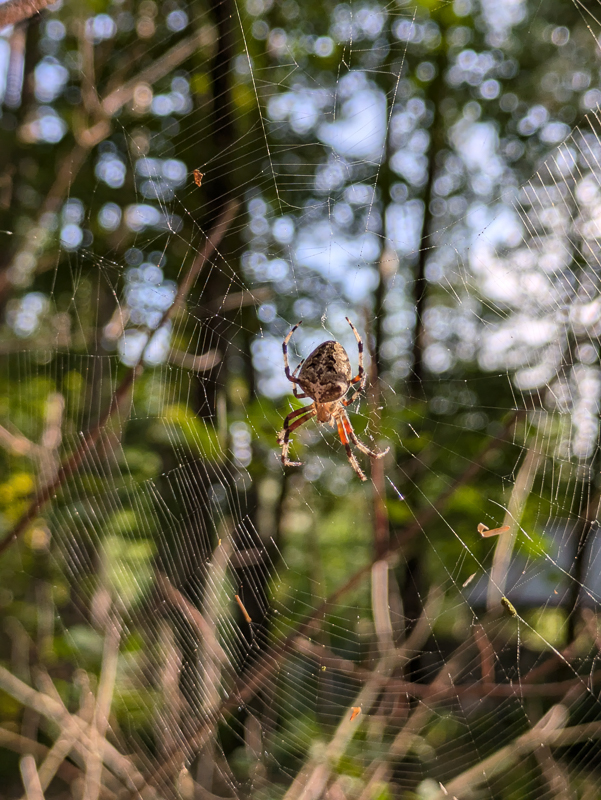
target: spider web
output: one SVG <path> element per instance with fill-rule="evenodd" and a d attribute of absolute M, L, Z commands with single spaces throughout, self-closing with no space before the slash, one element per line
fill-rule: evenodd
<path fill-rule="evenodd" d="M 598 608 L 599 327 L 600 91 L 576 69 L 571 83 L 588 115 L 565 123 L 565 101 L 552 113 L 535 98 L 526 103 L 503 84 L 515 77 L 514 36 L 529 36 L 595 63 L 596 19 L 584 11 L 570 30 L 517 3 L 501 10 L 460 1 L 431 10 L 399 5 L 336 5 L 312 23 L 312 34 L 295 28 L 299 7 L 251 0 L 231 9 L 231 28 L 223 28 L 222 9 L 150 5 L 90 17 L 84 38 L 98 46 L 131 31 L 159 30 L 147 53 L 160 62 L 166 42 L 182 48 L 192 34 L 200 64 L 139 75 L 101 142 L 88 126 L 94 193 L 84 193 L 85 173 L 67 178 L 67 191 L 19 230 L 8 277 L 19 295 L 7 308 L 3 443 L 6 449 L 3 507 L 6 537 L 27 511 L 35 492 L 56 484 L 49 503 L 34 509 L 20 540 L 2 554 L 3 665 L 20 681 L 65 704 L 88 738 L 68 749 L 86 798 L 132 791 L 149 797 L 424 798 L 596 796 L 599 791 Z M 365 340 L 371 381 L 364 400 L 348 409 L 357 434 L 371 447 L 391 446 L 389 457 L 372 465 L 366 486 L 353 473 L 332 430 L 309 423 L 294 433 L 292 449 L 305 467 L 283 471 L 275 437 L 295 403 L 284 375 L 281 342 L 293 323 L 304 319 L 290 346 L 292 368 L 327 338 L 343 343 L 356 373 L 356 344 L 345 317 L 352 319 Z M 37 79 L 38 110 L 20 129 L 32 146 L 46 147 L 64 124 L 53 87 L 68 60 L 62 46 L 66 7 L 50 14 L 42 38 L 59 43 Z M 4 704 L 4 730 L 52 744 L 71 730 L 63 717 Z M 208 98 L 207 63 L 217 58 L 214 80 L 233 70 L 233 88 Z M 221 238 L 214 227 L 230 202 L 240 203 Z M 507 115 L 503 132 L 486 115 L 490 99 Z M 540 82 L 561 98 L 560 67 Z M 61 480 L 59 465 L 75 452 L 78 464 Z M 24 694 L 3 676 L 1 688 L 23 703 Z M 215 49 L 227 34 L 231 42 L 221 65 Z M 56 779 L 46 796 L 65 796 L 65 783 Z M 119 105 L 111 92 L 102 95 L 105 111 Z M 126 762 L 102 751 L 104 736 Z M 446 65 L 438 49 L 442 35 L 450 48 Z M 10 104 L 10 60 L 4 104 Z M 135 60 L 135 42 L 122 49 Z"/>

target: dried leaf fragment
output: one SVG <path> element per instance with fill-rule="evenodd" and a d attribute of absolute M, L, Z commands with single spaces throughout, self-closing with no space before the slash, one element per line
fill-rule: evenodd
<path fill-rule="evenodd" d="M 252 624 L 252 619 L 248 613 L 246 609 L 239 596 L 236 593 L 235 599 L 247 623 Z"/>
<path fill-rule="evenodd" d="M 502 596 L 500 601 L 503 606 L 512 617 L 517 617 L 518 614 L 515 608 L 506 596 Z"/>
<path fill-rule="evenodd" d="M 204 178 L 204 173 L 200 172 L 200 170 L 199 169 L 195 169 L 193 173 L 193 176 L 195 184 L 199 187 L 201 187 L 203 176 Z"/>
<path fill-rule="evenodd" d="M 510 526 L 502 526 L 498 528 L 493 529 L 489 529 L 484 523 L 479 523 L 477 530 L 484 538 L 488 538 L 494 536 L 499 535 L 506 532 L 510 530 Z"/>
<path fill-rule="evenodd" d="M 350 719 L 351 723 L 360 713 L 361 715 L 361 708 L 359 707 L 353 707 L 352 710 Z"/>

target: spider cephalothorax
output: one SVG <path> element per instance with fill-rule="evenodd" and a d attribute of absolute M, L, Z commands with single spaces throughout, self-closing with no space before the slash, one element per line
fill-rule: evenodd
<path fill-rule="evenodd" d="M 343 346 L 335 341 L 327 341 L 319 345 L 291 374 L 287 354 L 287 345 L 292 335 L 301 322 L 293 327 L 283 342 L 283 349 L 286 377 L 294 384 L 293 393 L 298 398 L 310 397 L 314 402 L 310 405 L 293 411 L 285 418 L 283 430 L 278 434 L 278 442 L 282 447 L 282 463 L 286 466 L 300 466 L 301 462 L 291 462 L 288 458 L 290 433 L 315 415 L 320 423 L 328 423 L 337 428 L 341 440 L 345 447 L 350 464 L 362 480 L 367 480 L 358 463 L 350 447 L 351 440 L 361 451 L 374 458 L 381 458 L 388 452 L 389 448 L 382 452 L 374 452 L 361 442 L 355 434 L 345 409 L 357 398 L 365 386 L 366 376 L 363 365 L 363 343 L 354 325 L 346 318 L 353 331 L 357 341 L 359 357 L 359 373 L 353 378 L 349 358 Z M 359 386 L 349 399 L 343 399 L 349 388 L 359 382 Z M 302 393 L 297 393 L 297 385 L 302 389 Z"/>

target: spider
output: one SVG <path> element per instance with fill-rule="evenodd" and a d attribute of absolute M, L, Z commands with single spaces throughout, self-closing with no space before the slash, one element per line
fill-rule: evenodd
<path fill-rule="evenodd" d="M 333 427 L 337 427 L 339 437 L 345 447 L 349 463 L 363 482 L 367 480 L 350 446 L 350 441 L 362 452 L 373 458 L 379 459 L 386 455 L 390 448 L 380 452 L 371 451 L 356 435 L 345 409 L 358 398 L 366 383 L 366 375 L 363 365 L 363 343 L 358 332 L 350 319 L 346 318 L 357 340 L 359 359 L 358 374 L 353 378 L 349 358 L 343 346 L 335 341 L 326 341 L 320 345 L 291 373 L 288 361 L 288 343 L 301 321 L 290 330 L 282 345 L 286 377 L 294 384 L 293 391 L 296 398 L 310 398 L 314 401 L 311 405 L 291 411 L 284 420 L 284 427 L 277 437 L 278 444 L 282 447 L 281 459 L 284 466 L 301 466 L 302 462 L 293 462 L 288 459 L 291 432 L 315 416 L 320 423 L 328 423 Z M 349 399 L 344 398 L 349 388 L 360 383 Z M 302 393 L 297 393 L 297 386 L 301 387 Z"/>

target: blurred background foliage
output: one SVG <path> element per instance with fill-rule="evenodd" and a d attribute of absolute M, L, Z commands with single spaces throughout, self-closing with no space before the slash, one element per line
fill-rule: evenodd
<path fill-rule="evenodd" d="M 531 730 L 561 700 L 573 725 L 597 723 L 599 710 L 591 676 L 597 656 L 597 548 L 600 289 L 598 227 L 600 216 L 598 110 L 601 97 L 597 5 L 563 0 L 336 2 L 235 0 L 59 0 L 34 17 L 0 31 L 0 525 L 6 540 L 45 486 L 54 489 L 0 558 L 0 665 L 17 679 L 48 693 L 48 675 L 61 702 L 127 756 L 161 797 L 435 798 L 455 779 L 458 798 L 600 797 L 599 762 L 592 728 L 552 754 L 516 747 L 510 770 L 499 768 L 501 748 Z M 294 322 L 304 320 L 290 347 L 293 365 L 327 337 L 343 342 L 356 366 L 356 346 L 345 315 L 359 327 L 367 350 L 369 388 L 351 415 L 357 434 L 371 446 L 392 447 L 362 485 L 332 432 L 311 423 L 294 434 L 292 450 L 305 466 L 283 471 L 275 438 L 295 401 L 284 375 L 280 343 Z M 8 798 L 22 796 L 19 754 L 56 741 L 56 724 L 15 698 L 4 678 L 0 695 L 0 768 Z M 46 797 L 122 796 L 115 770 L 94 782 L 95 759 L 72 746 L 68 770 L 49 783 Z M 240 209 L 183 303 L 168 312 L 199 250 L 232 199 Z M 520 681 L 544 662 L 548 682 L 571 681 L 569 695 L 527 693 Z M 520 530 L 504 565 L 495 538 L 482 538 L 477 524 Z M 428 703 L 423 690 L 447 671 L 460 688 Z M 82 455 L 75 473 L 61 478 L 60 466 L 73 452 Z M 494 754 L 486 781 L 465 771 Z M 239 700 L 240 690 L 264 666 L 261 686 Z M 381 689 L 361 706 L 356 697 L 376 680 Z M 497 601 L 505 592 L 519 612 L 513 619 Z M 83 434 L 100 425 L 98 441 L 88 447 Z M 354 737 L 343 727 L 356 706 Z M 104 417 L 121 385 L 119 409 Z M 500 689 L 490 692 L 489 664 Z M 197 739 L 208 719 L 211 735 Z"/>

